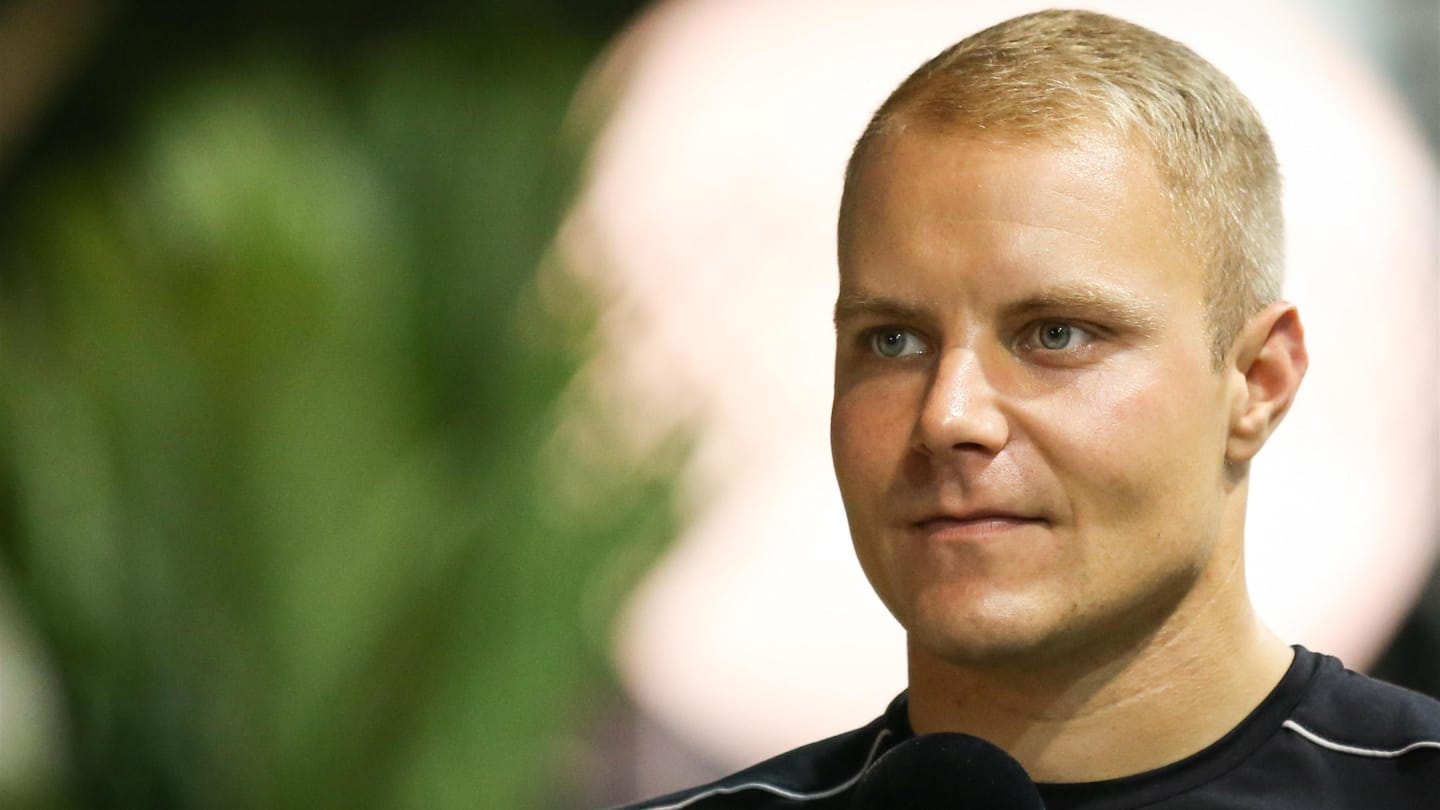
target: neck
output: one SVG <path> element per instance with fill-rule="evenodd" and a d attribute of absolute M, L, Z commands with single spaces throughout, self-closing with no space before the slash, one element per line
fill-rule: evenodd
<path fill-rule="evenodd" d="M 1038 782 L 1084 782 L 1127 776 L 1173 763 L 1212 744 L 1237 725 L 1274 688 L 1290 664 L 1293 652 L 1258 621 L 1246 591 L 1239 553 L 1204 587 L 1198 587 L 1156 628 L 1116 648 L 1079 650 L 1074 653 L 992 665 L 944 661 L 911 641 L 909 648 L 910 682 L 910 720 L 916 732 L 959 731 L 982 737 L 1006 749 Z"/>

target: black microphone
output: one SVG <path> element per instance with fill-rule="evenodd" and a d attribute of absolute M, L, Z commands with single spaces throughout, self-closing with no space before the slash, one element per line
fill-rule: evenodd
<path fill-rule="evenodd" d="M 898 745 L 884 754 L 867 770 L 852 795 L 850 810 L 1044 810 L 1043 802 L 1034 783 L 1019 763 L 1000 748 L 980 738 L 960 733 L 935 733 L 916 736 Z"/>

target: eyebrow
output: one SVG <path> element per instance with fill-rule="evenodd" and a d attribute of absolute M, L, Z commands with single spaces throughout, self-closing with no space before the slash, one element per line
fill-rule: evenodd
<path fill-rule="evenodd" d="M 1131 294 L 1100 284 L 1083 283 L 1048 289 L 1006 305 L 1001 314 L 1008 319 L 1048 314 L 1057 315 L 1075 313 L 1102 321 L 1106 324 L 1143 334 L 1154 334 L 1161 329 L 1161 320 L 1153 314 L 1147 306 Z M 927 301 L 914 301 L 883 296 L 873 296 L 855 293 L 841 293 L 836 300 L 834 319 L 837 326 L 851 320 L 866 318 L 887 319 L 911 323 L 933 319 L 935 305 Z"/>
<path fill-rule="evenodd" d="M 837 298 L 834 314 L 834 320 L 837 326 L 847 321 L 863 318 L 880 318 L 908 322 L 913 322 L 931 317 L 933 307 L 921 302 L 914 302 L 896 298 L 849 293 L 841 293 Z"/>
<path fill-rule="evenodd" d="M 1161 330 L 1162 322 L 1143 302 L 1130 293 L 1099 284 L 1082 283 L 1049 289 L 1007 305 L 1003 310 L 1004 315 L 1011 318 L 1048 314 L 1062 314 L 1077 313 L 1103 322 L 1103 324 L 1142 334 L 1153 334 Z"/>

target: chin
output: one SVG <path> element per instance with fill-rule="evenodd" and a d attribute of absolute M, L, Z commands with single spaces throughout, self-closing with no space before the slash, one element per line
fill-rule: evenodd
<path fill-rule="evenodd" d="M 1053 657 L 1073 643 L 1070 611 L 1051 601 L 1009 595 L 989 597 L 968 603 L 953 598 L 934 600 L 928 605 L 921 601 L 909 617 L 901 620 L 912 646 L 918 646 L 932 656 L 960 666 L 1006 665 Z"/>

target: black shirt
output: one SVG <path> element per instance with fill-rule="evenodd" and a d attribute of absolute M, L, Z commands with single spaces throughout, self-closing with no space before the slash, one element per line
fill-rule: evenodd
<path fill-rule="evenodd" d="M 1293 663 L 1274 690 L 1235 729 L 1202 751 L 1168 766 L 1132 776 L 1100 782 L 1038 785 L 1047 810 L 1219 810 L 1433 810 L 1440 807 L 1440 702 L 1348 670 L 1336 659 L 1296 647 Z M 906 694 L 900 694 L 881 717 L 860 729 L 798 748 L 716 782 L 630 806 L 634 810 L 849 810 L 849 794 L 873 760 L 913 734 L 909 726 Z"/>

